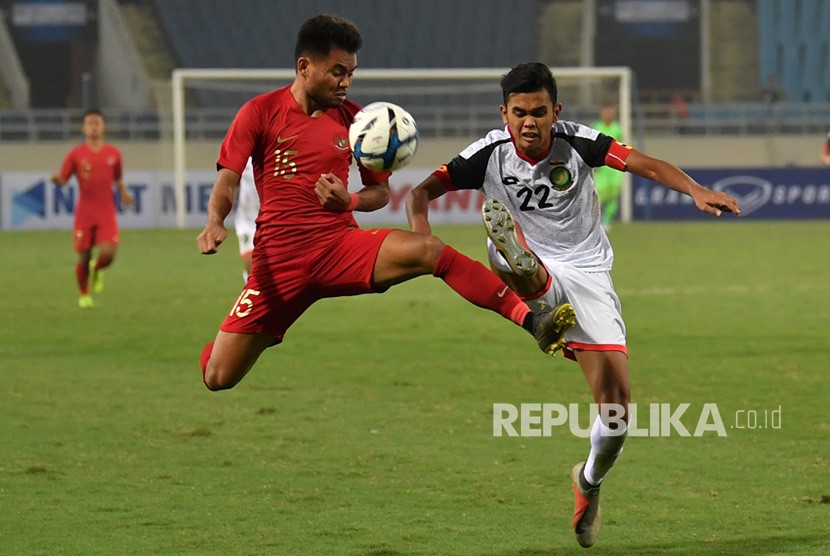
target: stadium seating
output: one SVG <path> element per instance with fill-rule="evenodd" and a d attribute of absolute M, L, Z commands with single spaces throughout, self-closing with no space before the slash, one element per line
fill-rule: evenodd
<path fill-rule="evenodd" d="M 228 2 L 221 0 L 155 0 L 155 6 L 181 66 L 199 68 L 239 67 L 256 68 L 293 67 L 293 48 L 298 26 L 306 19 L 322 11 L 344 15 L 355 22 L 361 30 L 365 44 L 359 55 L 360 66 L 374 68 L 415 67 L 508 67 L 518 60 L 533 59 L 536 53 L 535 4 L 534 0 L 514 0 L 510 2 L 495 0 L 460 0 L 452 2 L 390 2 L 386 0 L 333 0 L 310 3 L 293 3 L 253 0 L 245 3 L 246 9 L 227 10 Z M 480 32 L 494 26 L 498 24 L 499 34 Z M 401 24 L 389 25 L 389 21 Z"/>
<path fill-rule="evenodd" d="M 786 101 L 798 102 L 830 103 L 830 35 L 830 2 L 791 2 L 787 0 L 758 0 L 758 9 L 760 40 L 760 75 L 762 80 L 775 75 L 786 94 Z"/>
<path fill-rule="evenodd" d="M 385 0 L 333 0 L 311 3 L 292 4 L 267 0 L 249 0 L 243 9 L 227 10 L 227 1 L 217 0 L 155 0 L 157 13 L 180 66 L 190 68 L 290 68 L 294 66 L 293 49 L 299 25 L 306 19 L 321 12 L 341 14 L 356 22 L 363 36 L 364 44 L 358 56 L 359 66 L 364 68 L 508 67 L 518 60 L 534 59 L 536 47 L 535 28 L 528 32 L 528 22 L 533 21 L 536 7 L 532 0 L 518 0 L 508 3 L 492 0 L 464 0 L 453 2 L 389 2 Z M 202 90 L 195 94 L 202 106 L 238 106 L 252 95 Z M 477 30 L 492 28 L 496 21 L 501 31 L 497 36 Z M 389 25 L 390 20 L 401 25 Z"/>

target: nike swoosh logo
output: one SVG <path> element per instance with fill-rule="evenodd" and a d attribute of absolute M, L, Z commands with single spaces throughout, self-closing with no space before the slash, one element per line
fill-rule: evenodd
<path fill-rule="evenodd" d="M 503 298 L 506 294 L 509 289 L 506 285 L 503 290 L 496 295 L 500 298 Z"/>
<path fill-rule="evenodd" d="M 280 144 L 295 138 L 298 137 L 298 134 L 296 134 L 285 138 L 283 138 L 279 136 L 277 138 L 277 142 Z"/>

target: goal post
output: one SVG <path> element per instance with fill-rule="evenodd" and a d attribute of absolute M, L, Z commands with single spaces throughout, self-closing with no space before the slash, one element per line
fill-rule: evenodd
<path fill-rule="evenodd" d="M 500 119 L 495 126 L 492 117 L 502 99 L 498 82 L 510 68 L 438 68 L 434 69 L 360 69 L 349 96 L 361 104 L 382 100 L 398 103 L 415 116 L 422 138 L 467 136 L 472 141 L 488 130 L 501 125 Z M 184 229 L 186 220 L 185 185 L 187 168 L 186 143 L 189 137 L 187 111 L 208 110 L 204 107 L 188 108 L 188 89 L 235 91 L 246 99 L 290 83 L 295 77 L 294 69 L 203 69 L 181 68 L 173 71 L 171 83 L 172 93 L 174 179 L 177 226 Z M 619 121 L 626 142 L 633 143 L 632 106 L 632 72 L 628 67 L 570 67 L 551 69 L 558 84 L 560 99 L 566 106 L 564 119 L 588 124 L 598 116 L 599 106 L 609 98 L 618 105 Z M 631 177 L 626 172 L 621 193 L 621 220 L 626 223 L 632 219 Z M 241 103 L 221 106 L 232 120 Z M 225 126 L 218 137 L 224 136 Z M 450 157 L 458 153 L 446 153 Z"/>

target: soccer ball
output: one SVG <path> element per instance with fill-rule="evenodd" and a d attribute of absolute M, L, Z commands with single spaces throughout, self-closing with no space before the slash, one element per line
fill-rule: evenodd
<path fill-rule="evenodd" d="M 417 149 L 418 143 L 418 132 L 414 118 L 399 106 L 388 102 L 376 102 L 363 107 L 355 116 L 349 130 L 349 142 L 355 157 L 362 165 L 373 171 L 392 171 L 402 168 L 410 162 Z"/>

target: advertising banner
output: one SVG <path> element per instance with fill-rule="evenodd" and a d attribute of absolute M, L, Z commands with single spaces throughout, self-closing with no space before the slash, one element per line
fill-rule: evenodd
<path fill-rule="evenodd" d="M 830 168 L 791 168 L 785 169 L 708 169 L 686 170 L 692 177 L 702 184 L 736 197 L 742 205 L 742 216 L 757 219 L 830 219 Z M 50 182 L 48 174 L 30 173 L 4 173 L 0 175 L 0 228 L 7 230 L 42 229 L 71 229 L 78 195 L 77 185 L 73 180 L 61 189 Z M 119 224 L 122 229 L 176 227 L 176 199 L 171 172 L 125 172 L 125 184 L 135 199 L 135 207 L 119 209 Z M 633 179 L 634 220 L 686 220 L 705 219 L 709 216 L 697 210 L 690 198 L 648 180 Z M 387 206 L 375 212 L 355 214 L 362 227 L 383 226 L 407 227 L 405 200 L 410 190 L 432 172 L 433 168 L 406 168 L 395 173 L 391 179 L 391 198 Z M 434 224 L 481 224 L 480 207 L 484 197 L 477 190 L 451 191 L 430 204 L 430 221 Z M 190 172 L 186 174 L 185 195 L 186 227 L 201 228 L 206 220 L 208 201 L 216 176 L 215 172 Z M 350 191 L 359 191 L 359 176 L 355 170 L 350 176 Z"/>
<path fill-rule="evenodd" d="M 49 180 L 49 173 L 4 173 L 0 178 L 0 200 L 2 229 L 11 230 L 34 229 L 71 229 L 79 191 L 74 178 L 60 189 Z M 121 207 L 118 215 L 119 225 L 122 229 L 139 228 L 160 228 L 176 226 L 176 201 L 171 172 L 125 172 L 124 183 L 134 198 L 135 204 L 133 208 Z M 204 224 L 209 196 L 216 176 L 216 172 L 193 172 L 186 174 L 185 201 L 186 222 L 188 227 L 199 227 Z"/>
<path fill-rule="evenodd" d="M 763 169 L 741 168 L 737 169 L 690 169 L 686 172 L 701 184 L 716 190 L 726 192 L 739 200 L 742 208 L 742 216 L 757 219 L 830 219 L 830 168 L 787 168 Z M 633 184 L 634 220 L 706 219 L 711 217 L 696 209 L 690 197 L 677 193 L 651 181 L 635 178 Z"/>
<path fill-rule="evenodd" d="M 7 230 L 44 229 L 71 229 L 78 196 L 78 188 L 74 178 L 60 189 L 49 181 L 49 175 L 42 173 L 3 173 L 0 177 L 0 226 Z M 119 208 L 119 226 L 123 229 L 176 227 L 176 202 L 172 172 L 125 172 L 124 183 L 135 199 L 135 206 Z M 409 168 L 398 171 L 391 179 L 391 200 L 385 208 L 369 213 L 356 213 L 356 218 L 363 227 L 389 225 L 399 227 L 406 227 L 405 199 L 410 190 L 432 172 L 433 168 Z M 449 193 L 431 204 L 430 220 L 435 224 L 454 223 L 480 223 L 480 207 L 484 197 L 476 191 L 459 191 Z M 185 193 L 186 227 L 199 228 L 205 224 L 208 202 L 216 176 L 216 172 L 188 172 L 186 176 Z M 360 191 L 360 176 L 355 170 L 350 176 L 350 191 Z"/>

